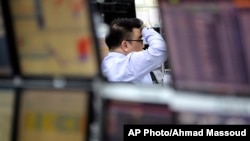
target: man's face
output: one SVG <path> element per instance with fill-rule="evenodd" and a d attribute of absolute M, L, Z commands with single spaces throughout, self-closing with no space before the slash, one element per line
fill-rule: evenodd
<path fill-rule="evenodd" d="M 143 50 L 144 47 L 141 33 L 141 29 L 137 28 L 135 28 L 134 27 L 133 32 L 131 39 L 127 39 L 126 41 L 128 42 L 128 48 L 130 52 L 136 51 L 140 51 Z"/>

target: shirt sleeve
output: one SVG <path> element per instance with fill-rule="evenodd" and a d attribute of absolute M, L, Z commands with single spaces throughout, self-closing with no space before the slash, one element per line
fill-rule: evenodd
<path fill-rule="evenodd" d="M 149 46 L 148 49 L 138 52 L 134 52 L 130 53 L 128 57 L 130 61 L 129 60 L 130 65 L 128 67 L 129 71 L 133 73 L 137 73 L 137 75 L 135 77 L 141 78 L 140 77 L 144 76 L 162 65 L 167 59 L 167 49 L 166 44 L 162 36 L 157 32 L 153 29 L 148 27 L 144 27 L 142 31 L 142 37 L 143 35 L 145 41 L 147 42 Z"/>

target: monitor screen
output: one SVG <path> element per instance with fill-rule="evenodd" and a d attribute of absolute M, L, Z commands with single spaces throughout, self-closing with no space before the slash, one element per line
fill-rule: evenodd
<path fill-rule="evenodd" d="M 11 16 L 13 23 L 13 27 L 15 38 L 15 42 L 18 53 L 22 76 L 58 76 L 90 78 L 96 76 L 99 72 L 98 56 L 97 55 L 97 45 L 95 40 L 94 24 L 92 23 L 93 17 L 90 9 L 88 0 L 24 0 L 20 1 L 16 0 L 12 0 L 9 2 L 10 6 Z"/>
<path fill-rule="evenodd" d="M 123 140 L 123 128 L 125 124 L 172 124 L 173 122 L 173 115 L 169 107 L 165 104 L 159 104 L 147 103 L 127 101 L 115 100 L 106 100 L 103 106 L 104 115 L 103 119 L 102 130 L 102 139 L 106 141 L 114 141 Z"/>
<path fill-rule="evenodd" d="M 90 94 L 82 90 L 52 90 L 48 89 L 44 90 L 32 89 L 24 89 L 21 93 L 21 97 L 19 109 L 19 120 L 18 137 L 18 141 L 33 141 L 38 139 L 42 141 L 70 141 L 68 140 L 77 141 L 88 141 L 89 132 L 90 106 Z"/>
<path fill-rule="evenodd" d="M 250 5 L 249 1 L 243 0 L 159 0 L 159 6 L 162 23 L 163 33 L 166 40 L 172 73 L 173 85 L 178 89 L 201 91 L 205 91 L 232 94 L 250 94 L 250 30 L 249 26 L 250 22 Z"/>
<path fill-rule="evenodd" d="M 3 141 L 11 141 L 12 129 L 13 122 L 14 104 L 14 99 L 15 97 L 14 92 L 13 90 L 5 89 L 0 89 L 0 123 L 0 140 Z"/>

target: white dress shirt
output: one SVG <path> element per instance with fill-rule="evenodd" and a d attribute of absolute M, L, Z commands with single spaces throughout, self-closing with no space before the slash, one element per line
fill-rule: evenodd
<path fill-rule="evenodd" d="M 150 74 L 150 72 L 158 68 L 166 61 L 167 57 L 167 50 L 165 42 L 160 34 L 151 28 L 145 27 L 142 31 L 142 35 L 144 39 L 148 44 L 149 45 L 148 49 L 142 51 L 136 52 L 132 52 L 127 55 L 122 54 L 117 52 L 109 52 L 107 56 L 103 59 L 101 69 L 102 67 L 102 72 L 104 76 L 106 76 L 109 81 L 114 82 L 129 82 L 134 83 L 149 84 L 153 84 Z"/>

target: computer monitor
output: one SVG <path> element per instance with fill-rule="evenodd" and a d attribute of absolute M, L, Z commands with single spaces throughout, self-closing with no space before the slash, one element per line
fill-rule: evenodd
<path fill-rule="evenodd" d="M 1 132 L 0 140 L 3 141 L 11 141 L 12 139 L 11 134 L 12 136 L 13 126 L 13 122 L 14 108 L 14 104 L 15 94 L 14 90 L 10 89 L 6 89 L 2 88 L 0 90 L 0 124 L 0 134 Z"/>
<path fill-rule="evenodd" d="M 97 4 L 96 6 L 97 10 L 102 16 L 105 23 L 109 25 L 114 19 L 121 18 L 134 18 L 136 17 L 136 13 L 134 0 L 101 0 L 103 1 L 98 1 L 100 2 L 95 4 Z"/>
<path fill-rule="evenodd" d="M 173 119 L 171 111 L 167 105 L 154 104 L 144 103 L 133 102 L 121 101 L 115 101 L 109 100 L 111 101 L 106 101 L 104 106 L 104 110 L 106 114 L 104 116 L 103 130 L 102 134 L 103 140 L 108 141 L 113 141 L 122 140 L 124 135 L 123 136 L 124 130 L 124 125 L 128 124 L 132 124 L 136 125 L 140 124 L 173 124 Z"/>
<path fill-rule="evenodd" d="M 21 75 L 25 77 L 62 77 L 85 78 L 89 78 L 91 79 L 101 74 L 99 66 L 99 51 L 98 44 L 95 33 L 94 15 L 88 0 L 45 0 L 27 0 L 17 1 L 13 0 L 8 2 L 10 12 L 11 22 L 13 26 L 14 38 L 13 40 L 17 49 L 18 58 L 20 66 Z"/>
<path fill-rule="evenodd" d="M 159 124 L 173 124 L 174 122 L 173 112 L 169 106 L 167 98 L 163 97 L 169 94 L 158 92 L 160 93 L 153 93 L 159 88 L 149 87 L 143 87 L 127 84 L 115 85 L 116 84 L 109 86 L 105 87 L 98 93 L 101 97 L 101 110 L 100 114 L 101 120 L 100 140 L 107 141 L 114 141 L 123 140 L 124 134 L 123 136 L 124 130 L 124 125 L 128 124 L 132 125 Z"/>
<path fill-rule="evenodd" d="M 250 59 L 249 55 L 250 49 L 250 30 L 249 26 L 250 20 L 250 6 L 249 1 L 243 0 L 159 0 L 159 6 L 162 23 L 163 33 L 166 40 L 171 69 L 172 83 L 175 88 L 185 90 L 209 92 L 213 92 L 227 94 L 250 94 Z"/>
<path fill-rule="evenodd" d="M 91 93 L 80 89 L 45 89 L 25 88 L 20 91 L 20 100 L 18 120 L 17 139 L 19 141 L 32 141 L 38 139 L 42 141 L 68 140 L 81 141 L 88 141 L 90 132 L 90 121 L 92 120 L 91 113 Z"/>

